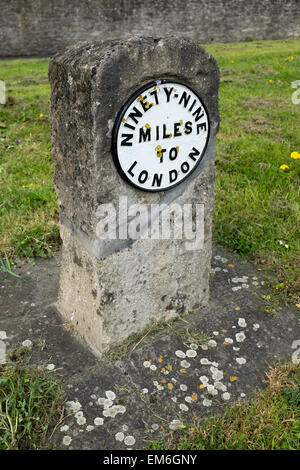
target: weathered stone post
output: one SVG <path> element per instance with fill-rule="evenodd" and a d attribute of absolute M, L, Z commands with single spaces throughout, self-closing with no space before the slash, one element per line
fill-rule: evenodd
<path fill-rule="evenodd" d="M 214 164 L 215 142 L 219 122 L 218 109 L 218 94 L 219 72 L 214 58 L 192 40 L 171 37 L 162 39 L 143 38 L 97 43 L 82 43 L 53 58 L 50 64 L 52 149 L 55 166 L 55 182 L 59 204 L 62 245 L 60 288 L 58 305 L 61 313 L 97 352 L 103 352 L 154 322 L 190 312 L 196 312 L 208 303 L 214 187 Z"/>

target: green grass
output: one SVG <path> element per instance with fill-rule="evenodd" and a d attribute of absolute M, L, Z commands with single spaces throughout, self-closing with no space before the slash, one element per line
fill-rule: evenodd
<path fill-rule="evenodd" d="M 220 96 L 221 125 L 217 140 L 216 157 L 216 193 L 214 227 L 214 236 L 217 241 L 228 248 L 257 261 L 276 274 L 278 288 L 273 290 L 280 298 L 297 300 L 299 294 L 300 245 L 299 200 L 300 160 L 291 159 L 290 154 L 294 151 L 300 152 L 300 135 L 299 131 L 300 105 L 293 104 L 291 83 L 300 79 L 300 40 L 282 40 L 209 45 L 205 47 L 217 58 L 221 73 Z M 58 212 L 53 183 L 53 167 L 50 152 L 49 116 L 48 107 L 50 90 L 47 78 L 48 60 L 42 59 L 0 61 L 0 78 L 6 82 L 7 93 L 10 97 L 8 104 L 0 107 L 0 241 L 2 254 L 6 253 L 9 257 L 22 256 L 50 256 L 59 244 Z M 287 164 L 290 168 L 287 172 L 280 169 L 281 164 Z"/>
<path fill-rule="evenodd" d="M 19 366 L 12 366 L 4 368 L 0 366 L 0 450 L 19 450 L 43 448 L 47 448 L 47 441 L 61 417 L 63 409 L 64 397 L 60 383 L 42 370 L 30 368 L 30 369 Z"/>
<path fill-rule="evenodd" d="M 293 160 L 289 155 L 294 151 L 300 152 L 300 135 L 299 131 L 300 105 L 293 104 L 291 83 L 299 79 L 300 57 L 300 40 L 286 40 L 284 41 L 268 41 L 215 45 L 207 46 L 208 51 L 212 53 L 218 62 L 221 73 L 221 81 L 219 90 L 221 123 L 217 139 L 216 158 L 216 197 L 214 219 L 214 236 L 220 243 L 241 254 L 247 255 L 269 268 L 277 274 L 280 287 L 277 293 L 295 296 L 299 295 L 300 237 L 300 213 L 299 202 L 300 160 Z M 291 169 L 285 172 L 279 168 L 283 164 L 287 164 Z"/>
<path fill-rule="evenodd" d="M 7 104 L 0 106 L 0 239 L 1 251 L 10 256 L 19 255 L 29 257 L 51 255 L 59 243 L 58 212 L 56 197 L 53 184 L 53 166 L 51 154 L 49 119 L 49 101 L 50 89 L 47 76 L 48 60 L 24 60 L 0 61 L 0 79 L 5 80 L 7 93 Z"/>
<path fill-rule="evenodd" d="M 148 449 L 207 450 L 300 450 L 300 367 L 292 364 L 288 364 L 270 368 L 268 375 L 268 388 L 259 392 L 253 400 L 244 402 L 227 409 L 223 415 L 196 422 L 189 426 L 183 426 L 183 430 L 174 432 L 164 438 L 164 442 L 150 442 Z"/>

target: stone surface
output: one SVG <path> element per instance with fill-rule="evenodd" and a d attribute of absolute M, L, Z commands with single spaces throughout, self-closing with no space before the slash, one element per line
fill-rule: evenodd
<path fill-rule="evenodd" d="M 81 40 L 97 40 L 127 37 L 133 34 L 143 35 L 164 36 L 174 35 L 190 37 L 203 43 L 253 40 L 288 38 L 296 38 L 300 36 L 300 13 L 298 0 L 254 0 L 247 2 L 240 0 L 208 0 L 199 2 L 199 0 L 154 0 L 147 2 L 140 0 L 120 0 L 116 1 L 96 0 L 83 1 L 79 0 L 12 0 L 1 2 L 0 56 L 31 56 L 36 55 L 49 56 Z"/>
<path fill-rule="evenodd" d="M 169 318 L 192 311 L 196 312 L 207 303 L 209 294 L 208 283 L 211 252 L 211 235 L 214 189 L 214 149 L 219 120 L 218 111 L 218 92 L 219 72 L 215 60 L 203 49 L 191 40 L 173 38 L 168 39 L 136 38 L 125 41 L 77 45 L 66 52 L 53 58 L 49 67 L 49 77 L 52 89 L 51 106 L 52 150 L 55 163 L 55 181 L 60 209 L 61 237 L 63 241 L 59 305 L 63 317 L 75 327 L 98 352 L 102 352 L 155 321 Z M 208 146 L 199 166 L 184 182 L 168 191 L 149 193 L 137 190 L 123 181 L 114 166 L 111 154 L 111 127 L 126 99 L 144 84 L 162 78 L 178 80 L 188 85 L 200 95 L 207 108 L 210 120 L 211 130 Z M 112 203 L 118 208 L 120 197 L 127 197 L 128 206 L 135 204 L 170 204 L 174 201 L 182 207 L 185 203 L 204 204 L 204 245 L 202 250 L 186 250 L 185 239 L 179 240 L 102 240 L 97 237 L 98 209 L 101 204 Z"/>
<path fill-rule="evenodd" d="M 69 330 L 56 311 L 54 304 L 57 297 L 60 259 L 37 260 L 16 268 L 22 279 L 0 273 L 0 330 L 6 347 L 8 363 L 12 352 L 21 347 L 24 341 L 31 340 L 32 346 L 25 357 L 26 364 L 46 367 L 51 363 L 56 367 L 49 372 L 62 380 L 67 401 L 75 401 L 87 422 L 83 425 L 74 412 L 68 413 L 52 437 L 50 442 L 58 449 L 124 450 L 129 448 L 140 449 L 146 448 L 149 441 L 158 441 L 174 424 L 174 419 L 188 424 L 194 418 L 202 419 L 223 411 L 225 407 L 252 398 L 256 390 L 264 386 L 263 380 L 269 365 L 274 365 L 279 361 L 299 358 L 300 330 L 295 307 L 276 307 L 276 316 L 264 313 L 266 306 L 262 296 L 270 294 L 264 273 L 235 255 L 215 246 L 213 253 L 212 275 L 210 279 L 211 299 L 200 315 L 191 315 L 168 324 L 144 338 L 137 338 L 128 348 L 126 356 L 122 356 L 122 350 L 114 354 L 115 360 L 105 357 L 100 361 L 91 353 L 84 342 Z M 200 388 L 207 376 L 209 386 L 214 384 L 218 375 L 220 383 L 226 387 L 226 391 L 218 390 L 217 395 L 210 395 L 208 386 Z M 99 398 L 107 399 L 107 393 L 112 391 L 116 397 L 105 405 Z M 125 438 L 133 435 L 134 443 L 129 447 L 125 442 Z M 199 339 L 195 357 L 190 357 L 190 352 Z M 206 345 L 206 349 L 201 348 L 203 339 L 214 340 Z M 121 442 L 116 437 L 121 431 L 125 436 Z M 185 358 L 178 357 L 178 350 L 186 354 Z M 189 363 L 189 367 L 181 366 L 184 359 Z M 215 367 L 223 376 L 215 371 L 210 368 Z M 68 444 L 66 436 L 73 440 Z M 14 352 L 13 357 L 22 358 Z"/>

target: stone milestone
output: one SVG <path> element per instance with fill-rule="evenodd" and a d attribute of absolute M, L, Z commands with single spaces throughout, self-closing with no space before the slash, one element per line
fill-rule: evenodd
<path fill-rule="evenodd" d="M 214 168 L 215 142 L 219 124 L 218 105 L 219 70 L 213 57 L 192 40 L 174 38 L 155 39 L 138 37 L 129 39 L 94 43 L 81 43 L 52 58 L 49 68 L 49 77 L 51 85 L 51 119 L 52 151 L 55 164 L 55 182 L 60 212 L 60 229 L 63 242 L 58 307 L 66 322 L 70 322 L 98 355 L 117 345 L 134 333 L 139 333 L 156 322 L 163 321 L 191 312 L 197 312 L 208 303 L 214 188 Z"/>

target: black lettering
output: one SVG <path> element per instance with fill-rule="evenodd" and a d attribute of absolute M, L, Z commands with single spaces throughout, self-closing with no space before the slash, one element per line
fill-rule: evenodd
<path fill-rule="evenodd" d="M 190 134 L 192 131 L 192 122 L 188 121 L 185 124 L 185 134 Z"/>
<path fill-rule="evenodd" d="M 159 140 L 159 126 L 156 126 L 156 140 Z"/>
<path fill-rule="evenodd" d="M 194 157 L 196 156 L 199 156 L 200 154 L 200 153 L 197 149 L 193 147 L 192 151 L 193 152 L 189 154 L 189 157 L 194 161 L 198 160 Z"/>
<path fill-rule="evenodd" d="M 158 106 L 159 102 L 157 94 L 157 90 L 153 90 L 155 91 L 150 92 L 150 95 L 154 95 L 155 99 L 155 102 Z"/>
<path fill-rule="evenodd" d="M 196 100 L 194 100 L 190 108 L 189 107 L 189 111 L 193 111 L 192 110 L 196 102 Z"/>
<path fill-rule="evenodd" d="M 166 131 L 166 126 L 167 125 L 163 124 L 163 138 L 165 139 L 166 138 L 170 138 L 170 134 L 167 134 Z"/>
<path fill-rule="evenodd" d="M 185 108 L 186 108 L 190 99 L 190 95 L 187 95 L 186 91 L 185 90 L 182 94 L 181 98 L 180 99 L 179 104 L 181 104 L 183 100 L 183 103 L 183 104 Z"/>
<path fill-rule="evenodd" d="M 160 187 L 161 185 L 163 174 L 157 175 L 159 174 L 155 173 L 153 179 L 152 186 L 155 186 Z"/>
<path fill-rule="evenodd" d="M 206 131 L 206 124 L 205 122 L 203 123 L 197 124 L 197 136 L 199 133 L 199 128 L 202 130 Z"/>
<path fill-rule="evenodd" d="M 126 126 L 126 127 L 131 129 L 134 130 L 135 130 L 135 127 L 127 123 L 125 123 L 124 126 Z"/>
<path fill-rule="evenodd" d="M 122 140 L 120 145 L 123 146 L 132 146 L 132 142 L 129 142 L 130 138 L 131 140 L 133 136 L 133 134 L 120 134 L 122 135 L 120 136 L 125 138 Z"/>
<path fill-rule="evenodd" d="M 140 128 L 139 137 L 139 143 L 144 142 L 147 140 L 150 142 L 151 138 L 151 129 L 150 127 L 145 130 L 144 129 L 143 127 Z"/>
<path fill-rule="evenodd" d="M 163 88 L 166 94 L 167 100 L 168 103 L 170 101 L 170 97 L 173 90 L 173 86 L 169 91 L 167 87 L 166 89 L 165 87 Z"/>
<path fill-rule="evenodd" d="M 174 137 L 180 136 L 183 134 L 179 131 L 180 125 L 180 123 L 174 123 Z"/>
<path fill-rule="evenodd" d="M 204 116 L 204 113 L 200 114 L 202 110 L 201 105 L 193 114 L 193 116 L 196 116 L 195 119 L 196 122 Z"/>
<path fill-rule="evenodd" d="M 142 115 L 143 115 L 141 111 L 139 111 L 134 105 L 133 110 L 135 112 L 131 112 L 128 117 L 129 118 L 131 118 L 136 124 L 138 123 L 138 119 L 136 119 L 142 117 Z"/>
<path fill-rule="evenodd" d="M 189 171 L 190 167 L 188 163 L 189 162 L 183 162 L 181 165 L 181 169 L 183 173 L 187 173 Z"/>
<path fill-rule="evenodd" d="M 177 158 L 178 152 L 178 147 L 174 147 L 172 148 L 171 148 L 169 152 L 169 156 L 170 160 L 175 160 Z"/>
<path fill-rule="evenodd" d="M 160 158 L 160 163 L 163 163 L 163 153 L 166 152 L 166 149 L 162 149 L 158 151 L 157 152 L 157 157 Z"/>
<path fill-rule="evenodd" d="M 132 172 L 133 169 L 137 163 L 137 161 L 135 161 L 131 166 L 129 169 L 130 170 L 127 170 L 129 174 L 133 177 L 134 177 L 134 174 Z"/>
<path fill-rule="evenodd" d="M 172 183 L 176 181 L 178 176 L 177 170 L 175 168 L 174 170 L 170 170 L 169 173 L 169 182 Z"/>
<path fill-rule="evenodd" d="M 145 102 L 143 101 L 147 98 L 145 96 L 142 101 L 141 99 L 140 102 L 140 103 L 145 113 L 146 112 L 153 106 L 153 104 L 151 104 L 147 101 Z"/>
<path fill-rule="evenodd" d="M 138 180 L 141 184 L 145 183 L 146 179 L 147 181 L 148 176 L 148 172 L 145 170 L 143 170 L 140 174 L 138 178 Z"/>

